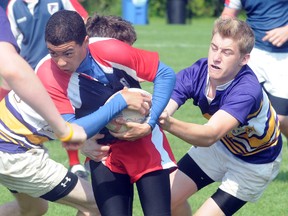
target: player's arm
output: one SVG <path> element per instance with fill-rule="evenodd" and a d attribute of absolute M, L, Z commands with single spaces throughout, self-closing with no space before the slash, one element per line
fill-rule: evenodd
<path fill-rule="evenodd" d="M 109 122 L 121 111 L 129 106 L 131 108 L 137 110 L 142 110 L 142 113 L 147 113 L 149 109 L 149 106 L 147 106 L 151 98 L 147 96 L 138 92 L 131 92 L 127 90 L 122 90 L 120 94 L 116 94 L 111 100 L 97 110 L 90 114 L 82 118 L 76 119 L 74 114 L 62 115 L 66 121 L 70 121 L 83 127 L 89 139 L 90 138 L 95 135 Z"/>
<path fill-rule="evenodd" d="M 173 99 L 170 99 L 169 102 L 166 107 L 165 110 L 167 113 L 167 114 L 171 116 L 175 113 L 179 106 Z"/>
<path fill-rule="evenodd" d="M 223 12 L 222 10 L 221 17 L 224 18 L 233 18 L 238 16 L 239 12 L 239 10 L 227 7 L 224 7 Z"/>
<path fill-rule="evenodd" d="M 241 9 L 242 9 L 242 5 L 240 0 L 225 0 L 224 4 L 224 8 L 221 14 L 221 17 L 224 18 L 230 18 L 237 17 Z"/>
<path fill-rule="evenodd" d="M 188 143 L 193 144 L 191 145 L 198 146 L 207 147 L 213 144 L 234 128 L 238 126 L 239 124 L 238 120 L 231 115 L 225 111 L 219 110 L 213 115 L 205 125 L 201 125 L 182 121 L 169 116 L 167 112 L 163 112 L 159 120 L 160 125 L 163 129 L 167 131 Z"/>
<path fill-rule="evenodd" d="M 130 129 L 125 132 L 121 133 L 117 133 L 109 132 L 114 136 L 120 139 L 130 140 L 134 140 L 145 136 L 149 134 L 158 122 L 159 117 L 165 108 L 169 100 L 175 84 L 176 78 L 174 71 L 171 68 L 160 62 L 159 63 L 158 70 L 153 82 L 154 86 L 152 98 L 152 104 L 150 112 L 147 123 L 142 124 L 131 122 L 124 122 L 118 121 L 118 123 L 127 125 L 125 126 Z"/>
<path fill-rule="evenodd" d="M 174 71 L 169 67 L 163 63 L 159 62 L 158 70 L 155 78 L 153 82 L 154 86 L 152 98 L 152 105 L 148 123 L 153 129 L 157 123 L 159 117 L 168 103 L 174 87 L 176 80 L 176 76 Z"/>
<path fill-rule="evenodd" d="M 0 66 L 0 75 L 6 80 L 9 85 L 17 94 L 20 98 L 28 104 L 38 113 L 44 118 L 55 132 L 59 138 L 66 137 L 71 133 L 70 127 L 67 126 L 59 114 L 55 106 L 40 81 L 37 77 L 32 69 L 29 65 L 16 51 L 14 46 L 9 43 L 5 42 L 0 42 Z M 72 141 L 78 142 L 82 142 L 86 140 L 86 135 L 82 129 L 75 125 L 73 125 L 74 131 L 74 135 L 72 135 Z"/>

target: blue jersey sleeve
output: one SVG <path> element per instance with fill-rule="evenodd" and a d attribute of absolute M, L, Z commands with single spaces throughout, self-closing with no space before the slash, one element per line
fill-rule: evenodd
<path fill-rule="evenodd" d="M 148 124 L 153 128 L 154 128 L 157 122 L 159 117 L 165 108 L 169 100 L 174 87 L 176 78 L 175 73 L 172 68 L 168 67 L 168 66 L 161 62 L 159 62 L 158 70 L 155 78 L 153 82 L 154 83 L 154 87 L 152 101 L 152 106 L 150 112 L 150 114 L 148 120 Z"/>
<path fill-rule="evenodd" d="M 79 125 L 83 127 L 88 137 L 89 138 L 90 138 L 95 135 L 109 122 L 121 111 L 127 107 L 127 104 L 122 95 L 119 93 L 114 96 L 110 101 L 101 107 L 99 109 L 88 115 L 78 119 L 75 118 L 75 115 L 71 114 L 66 114 L 61 116 L 67 121 L 72 122 Z"/>

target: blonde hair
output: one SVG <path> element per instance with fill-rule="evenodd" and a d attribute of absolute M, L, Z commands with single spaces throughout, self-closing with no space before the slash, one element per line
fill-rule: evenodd
<path fill-rule="evenodd" d="M 212 38 L 217 32 L 221 37 L 226 38 L 230 38 L 238 43 L 239 50 L 242 56 L 243 55 L 250 53 L 254 46 L 255 40 L 253 31 L 247 23 L 243 21 L 236 18 L 218 18 L 214 23 L 214 27 L 212 33 Z"/>

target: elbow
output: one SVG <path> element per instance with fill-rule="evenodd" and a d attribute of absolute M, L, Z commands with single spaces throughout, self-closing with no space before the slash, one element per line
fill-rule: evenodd
<path fill-rule="evenodd" d="M 210 135 L 208 139 L 207 138 L 206 146 L 209 147 L 216 143 L 220 138 L 218 134 L 212 132 L 211 134 L 210 132 Z"/>
<path fill-rule="evenodd" d="M 210 136 L 208 137 L 204 137 L 200 139 L 195 142 L 195 140 L 191 141 L 193 140 L 189 140 L 188 143 L 190 143 L 192 145 L 200 147 L 209 147 L 216 143 L 219 140 L 218 137 L 214 136 Z"/>
<path fill-rule="evenodd" d="M 209 139 L 206 144 L 206 147 L 209 147 L 213 145 L 213 144 L 217 142 L 217 139 Z"/>

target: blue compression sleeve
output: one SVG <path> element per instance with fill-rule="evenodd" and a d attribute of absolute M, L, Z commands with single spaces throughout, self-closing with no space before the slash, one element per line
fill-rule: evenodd
<path fill-rule="evenodd" d="M 172 68 L 168 67 L 168 66 L 161 62 L 159 62 L 158 70 L 155 78 L 153 82 L 154 84 L 153 94 L 152 99 L 152 105 L 149 116 L 148 123 L 153 129 L 157 123 L 159 117 L 165 108 L 167 104 L 168 103 L 174 87 L 176 81 L 176 77 L 175 73 Z"/>
<path fill-rule="evenodd" d="M 119 93 L 114 96 L 109 102 L 99 108 L 99 109 L 88 115 L 78 119 L 76 119 L 74 114 L 65 114 L 61 116 L 67 121 L 75 123 L 83 127 L 88 137 L 89 138 L 90 138 L 95 135 L 109 122 L 121 111 L 127 107 L 127 104 L 122 95 Z"/>

